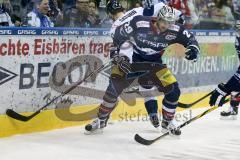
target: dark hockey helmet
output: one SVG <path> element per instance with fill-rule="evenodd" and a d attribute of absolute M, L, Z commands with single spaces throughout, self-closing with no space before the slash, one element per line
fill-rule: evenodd
<path fill-rule="evenodd" d="M 106 10 L 108 14 L 109 14 L 109 13 L 113 15 L 119 12 L 120 12 L 124 11 L 124 9 L 120 3 L 116 0 L 111 0 L 107 3 Z"/>

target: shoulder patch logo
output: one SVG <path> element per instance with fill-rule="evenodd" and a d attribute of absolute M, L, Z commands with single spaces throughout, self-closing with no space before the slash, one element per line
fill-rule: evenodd
<path fill-rule="evenodd" d="M 140 21 L 136 23 L 137 28 L 144 27 L 150 28 L 148 27 L 150 27 L 150 23 L 147 21 Z"/>
<path fill-rule="evenodd" d="M 180 26 L 176 25 L 172 25 L 168 28 L 171 30 L 179 32 L 178 31 L 180 30 Z"/>
<path fill-rule="evenodd" d="M 173 35 L 169 34 L 165 36 L 165 39 L 168 40 L 173 40 L 177 38 L 176 35 Z"/>

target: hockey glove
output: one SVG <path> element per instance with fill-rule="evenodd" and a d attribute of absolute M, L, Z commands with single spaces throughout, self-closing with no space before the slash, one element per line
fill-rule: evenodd
<path fill-rule="evenodd" d="M 185 58 L 188 60 L 195 62 L 196 62 L 199 54 L 199 49 L 197 47 L 193 46 L 189 46 L 188 48 L 187 46 L 187 49 L 185 53 L 186 54 Z"/>
<path fill-rule="evenodd" d="M 152 0 L 144 0 L 144 7 L 147 8 L 152 8 L 150 7 L 154 5 L 154 4 Z"/>
<path fill-rule="evenodd" d="M 209 104 L 211 105 L 209 106 L 217 106 L 221 107 L 224 103 L 225 99 L 230 93 L 225 87 L 223 83 L 219 84 L 218 86 L 212 94 L 210 98 Z"/>
<path fill-rule="evenodd" d="M 115 55 L 113 58 L 113 64 L 117 65 L 120 70 L 126 74 L 130 73 L 131 71 L 131 66 L 129 58 L 127 56 L 119 54 L 120 55 Z"/>
<path fill-rule="evenodd" d="M 119 53 L 119 50 L 117 46 L 113 45 L 112 45 L 109 50 L 110 56 L 110 58 L 114 58 L 115 55 L 116 57 Z"/>

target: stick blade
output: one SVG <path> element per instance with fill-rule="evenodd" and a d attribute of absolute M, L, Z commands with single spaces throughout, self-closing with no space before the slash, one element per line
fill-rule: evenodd
<path fill-rule="evenodd" d="M 25 122 L 29 120 L 29 117 L 24 116 L 19 114 L 11 109 L 7 109 L 6 114 L 7 115 L 12 118 L 17 120 Z"/>
<path fill-rule="evenodd" d="M 141 144 L 146 145 L 150 145 L 156 141 L 152 140 L 148 140 L 141 137 L 141 136 L 137 134 L 136 133 L 134 137 L 135 141 L 136 141 Z"/>

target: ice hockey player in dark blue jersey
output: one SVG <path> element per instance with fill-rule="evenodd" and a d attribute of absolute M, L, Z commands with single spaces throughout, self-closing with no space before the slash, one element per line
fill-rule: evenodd
<path fill-rule="evenodd" d="M 146 0 L 147 4 L 145 9 L 141 7 L 132 9 L 125 13 L 124 14 L 123 8 L 120 3 L 116 0 L 112 0 L 108 2 L 107 7 L 106 6 L 108 15 L 112 18 L 114 22 L 110 31 L 110 35 L 115 35 L 115 32 L 116 28 L 130 21 L 136 16 L 142 15 L 145 16 L 157 17 L 158 14 L 160 10 L 166 6 L 164 3 L 158 3 L 154 5 L 153 4 L 150 0 Z M 111 112 L 114 110 L 117 105 L 118 101 L 118 96 L 112 96 L 114 91 L 114 89 L 111 80 L 110 80 L 102 102 L 99 107 L 98 117 L 90 124 L 87 124 L 85 128 L 86 130 L 85 134 L 90 134 L 94 133 L 99 129 L 104 128 L 107 124 L 108 119 Z M 153 96 L 152 97 L 148 96 L 144 96 L 144 103 L 149 116 L 150 121 L 152 125 L 156 128 L 158 128 L 160 124 L 159 125 L 158 111 L 157 98 Z M 175 9 L 174 8 L 175 15 L 174 19 L 179 23 L 183 23 L 184 21 L 181 12 Z M 118 50 L 119 50 L 116 46 L 112 46 L 110 49 L 110 58 L 114 57 L 113 56 L 113 55 L 118 54 Z M 138 87 L 141 92 L 150 92 L 151 90 L 152 89 L 147 89 L 142 87 Z M 133 50 L 129 48 L 129 52 L 133 52 Z M 112 70 L 115 70 L 114 66 Z"/>
<path fill-rule="evenodd" d="M 230 119 L 236 119 L 236 115 L 238 114 L 238 108 L 240 101 L 240 94 L 239 96 L 240 90 L 240 65 L 237 71 L 226 84 L 221 83 L 218 86 L 215 90 L 210 98 L 210 105 L 212 106 L 216 105 L 217 106 L 222 106 L 226 97 L 231 94 L 231 98 L 230 107 L 228 111 L 225 111 L 221 112 L 221 116 L 226 117 L 230 117 Z M 235 43 L 235 47 L 238 55 L 239 61 L 240 59 L 240 22 L 238 19 L 235 26 L 237 34 Z"/>
<path fill-rule="evenodd" d="M 133 70 L 132 64 L 137 63 L 149 62 L 155 66 L 162 66 L 158 68 L 153 68 L 155 75 L 151 75 L 147 77 L 138 79 L 140 85 L 144 88 L 150 88 L 154 86 L 158 88 L 160 91 L 164 92 L 165 96 L 163 100 L 163 107 L 162 112 L 163 116 L 162 127 L 165 131 L 171 131 L 171 133 L 178 135 L 182 132 L 173 124 L 173 120 L 178 101 L 180 95 L 180 91 L 177 80 L 168 68 L 164 65 L 162 65 L 162 60 L 161 58 L 166 48 L 170 45 L 175 43 L 182 44 L 186 49 L 186 59 L 193 61 L 197 60 L 198 55 L 200 52 L 198 43 L 192 33 L 191 33 L 182 26 L 174 24 L 175 22 L 174 18 L 175 16 L 174 12 L 172 8 L 166 6 L 161 9 L 156 19 L 150 17 L 138 16 L 134 17 L 131 21 L 124 24 L 118 27 L 115 32 L 114 39 L 113 43 L 117 45 L 119 49 L 119 53 L 117 57 L 118 61 L 117 63 L 119 70 L 127 74 Z M 115 88 L 117 88 L 118 92 L 121 93 L 123 89 L 118 87 L 120 79 L 118 75 L 114 75 L 113 83 Z"/>
<path fill-rule="evenodd" d="M 135 8 L 125 13 L 121 10 L 121 6 L 118 1 L 114 0 L 110 1 L 109 1 L 107 5 L 107 10 L 110 18 L 111 16 L 114 21 L 114 22 L 110 31 L 111 36 L 115 35 L 115 32 L 116 28 L 125 23 L 129 22 L 135 17 L 141 15 L 146 16 L 157 17 L 158 14 L 161 9 L 167 6 L 163 3 L 158 3 L 154 5 L 153 6 L 152 0 L 145 0 L 145 8 L 141 7 Z M 149 97 L 149 96 L 144 98 L 144 103 L 150 119 L 150 121 L 155 128 L 159 127 L 158 109 L 157 102 L 157 98 L 155 97 Z M 175 22 L 183 24 L 184 20 L 181 12 L 175 9 L 172 10 L 175 12 Z M 151 92 L 152 89 L 147 89 L 140 86 L 139 89 L 140 92 Z M 114 53 L 114 46 L 111 50 L 112 53 L 109 54 L 113 55 Z M 108 88 L 108 90 L 111 86 L 111 82 Z"/>
<path fill-rule="evenodd" d="M 196 61 L 199 53 L 199 47 L 197 42 L 192 34 L 179 25 L 175 25 L 175 13 L 173 9 L 167 6 L 160 10 L 157 18 L 153 19 L 150 17 L 136 16 L 131 20 L 117 27 L 113 36 L 114 43 L 118 48 L 118 53 L 113 55 L 114 63 L 110 79 L 113 90 L 110 92 L 106 92 L 106 98 L 116 100 L 125 88 L 127 88 L 132 83 L 134 79 L 126 79 L 127 75 L 131 72 L 135 72 L 135 69 L 139 67 L 143 70 L 148 70 L 149 73 L 137 79 L 141 86 L 148 89 L 154 86 L 161 92 L 165 93 L 165 97 L 163 101 L 163 116 L 162 127 L 166 131 L 171 131 L 171 134 L 180 135 L 181 131 L 172 123 L 180 94 L 180 90 L 176 78 L 166 66 L 162 64 L 161 58 L 166 48 L 170 45 L 176 43 L 182 44 L 186 49 L 186 58 L 189 60 Z M 113 109 L 108 107 L 109 103 L 107 103 L 99 109 L 98 116 L 101 121 L 106 121 Z M 86 125 L 85 129 L 91 132 L 96 130 L 96 129 L 105 127 L 106 125 L 99 127 L 99 120 L 91 122 L 93 123 Z M 140 61 L 141 65 L 138 65 Z"/>

